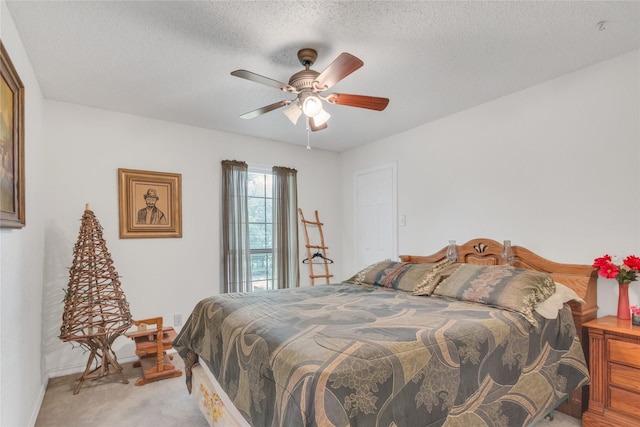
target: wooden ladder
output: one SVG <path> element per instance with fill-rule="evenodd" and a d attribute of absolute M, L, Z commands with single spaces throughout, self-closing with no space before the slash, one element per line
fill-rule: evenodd
<path fill-rule="evenodd" d="M 316 221 L 305 220 L 302 209 L 298 209 L 304 229 L 306 241 L 307 259 L 310 271 L 311 285 L 315 285 L 315 278 L 325 278 L 328 285 L 330 282 L 330 278 L 334 276 L 329 273 L 329 264 L 331 261 L 327 258 L 326 251 L 328 248 L 325 244 L 322 228 L 323 224 L 320 222 L 317 209 L 315 212 Z M 320 238 L 320 245 L 311 245 L 307 225 L 316 226 L 318 230 Z M 315 274 L 313 268 L 314 263 L 315 264 L 324 266 L 324 274 Z M 312 249 L 317 249 L 316 253 L 312 254 Z"/>

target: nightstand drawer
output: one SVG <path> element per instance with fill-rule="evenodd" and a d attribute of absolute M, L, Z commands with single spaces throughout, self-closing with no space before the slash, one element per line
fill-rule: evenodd
<path fill-rule="evenodd" d="M 631 416 L 637 419 L 640 419 L 640 395 L 613 387 L 609 387 L 609 408 L 621 413 Z"/>
<path fill-rule="evenodd" d="M 633 368 L 613 363 L 609 363 L 609 384 L 613 386 L 620 387 L 633 392 L 640 393 L 640 369 Z"/>
<path fill-rule="evenodd" d="M 607 342 L 608 346 L 609 356 L 608 360 L 612 362 L 617 362 L 632 366 L 639 367 L 640 369 L 640 344 L 616 339 L 609 339 Z"/>

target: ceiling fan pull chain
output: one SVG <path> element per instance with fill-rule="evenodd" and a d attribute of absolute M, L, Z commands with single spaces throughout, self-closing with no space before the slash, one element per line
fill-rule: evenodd
<path fill-rule="evenodd" d="M 306 132 L 307 130 L 307 150 L 309 150 L 311 149 L 309 141 L 310 139 L 310 132 L 309 123 L 307 119 Z"/>

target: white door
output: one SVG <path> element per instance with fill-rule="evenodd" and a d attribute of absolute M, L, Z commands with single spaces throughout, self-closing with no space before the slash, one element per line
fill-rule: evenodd
<path fill-rule="evenodd" d="M 397 249 L 397 235 L 396 172 L 396 164 L 392 163 L 364 170 L 356 171 L 354 175 L 355 197 L 355 253 L 356 271 L 376 262 L 388 259 L 397 260 L 398 256 Z"/>

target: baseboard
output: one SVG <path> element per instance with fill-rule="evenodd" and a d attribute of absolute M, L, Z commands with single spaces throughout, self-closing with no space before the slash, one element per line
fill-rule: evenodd
<path fill-rule="evenodd" d="M 44 383 L 40 390 L 35 406 L 29 421 L 29 427 L 34 427 L 36 423 L 44 398 L 48 384 L 49 376 L 45 374 Z"/>
<path fill-rule="evenodd" d="M 79 374 L 85 371 L 86 365 L 86 361 L 85 363 L 73 365 L 65 367 L 53 369 L 47 371 L 47 380 L 50 378 L 54 378 L 74 374 Z M 118 363 L 125 363 L 134 362 L 138 360 L 138 356 L 134 354 L 130 354 L 123 357 L 118 356 Z M 166 351 L 169 354 L 178 353 L 172 348 Z M 46 385 L 45 388 L 46 391 Z"/>
<path fill-rule="evenodd" d="M 85 371 L 86 366 L 86 362 L 81 364 L 77 364 L 59 368 L 47 370 L 48 378 L 54 378 L 74 374 L 79 374 Z M 118 357 L 118 362 L 122 363 L 135 362 L 138 358 L 135 354 L 131 354 L 123 357 Z"/>

